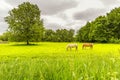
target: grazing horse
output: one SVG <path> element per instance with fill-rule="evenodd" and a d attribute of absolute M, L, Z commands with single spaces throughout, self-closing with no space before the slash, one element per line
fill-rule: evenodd
<path fill-rule="evenodd" d="M 70 51 L 73 47 L 74 48 L 77 50 L 78 49 L 78 45 L 76 44 L 68 44 L 66 48 L 67 52 L 70 48 Z"/>
<path fill-rule="evenodd" d="M 90 47 L 92 50 L 93 46 L 93 43 L 85 43 L 82 45 L 82 49 L 87 48 L 85 47 Z"/>

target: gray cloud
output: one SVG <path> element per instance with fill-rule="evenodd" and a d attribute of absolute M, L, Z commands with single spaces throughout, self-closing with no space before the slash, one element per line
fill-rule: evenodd
<path fill-rule="evenodd" d="M 59 12 L 66 11 L 64 10 L 69 9 L 77 6 L 79 4 L 74 0 L 26 0 L 32 3 L 37 4 L 42 12 L 43 15 L 53 15 Z M 24 0 L 15 0 L 9 1 L 11 0 L 6 0 L 6 2 L 10 3 L 12 5 L 16 5 L 16 6 L 26 1 Z"/>
<path fill-rule="evenodd" d="M 68 20 L 69 17 L 64 13 L 61 13 L 57 14 L 57 16 L 58 17 L 64 20 Z"/>
<path fill-rule="evenodd" d="M 46 29 L 53 29 L 54 30 L 60 29 L 64 28 L 60 25 L 56 23 L 47 23 L 49 24 L 45 24 Z"/>
<path fill-rule="evenodd" d="M 50 0 L 46 2 L 45 0 L 41 0 L 41 3 L 39 4 L 41 9 L 44 15 L 45 14 L 53 14 L 64 11 L 67 9 L 73 8 L 73 7 L 77 6 L 77 2 L 74 0 Z"/>
<path fill-rule="evenodd" d="M 74 19 L 77 20 L 81 20 L 90 21 L 101 15 L 105 14 L 106 12 L 106 10 L 104 9 L 97 9 L 91 8 L 89 9 L 88 9 L 84 11 L 75 13 L 73 16 Z"/>

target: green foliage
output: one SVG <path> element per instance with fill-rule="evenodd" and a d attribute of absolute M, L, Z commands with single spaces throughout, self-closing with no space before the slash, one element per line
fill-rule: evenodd
<path fill-rule="evenodd" d="M 28 45 L 30 41 L 40 41 L 42 39 L 43 35 L 44 28 L 43 27 L 43 22 L 44 21 L 40 20 L 40 11 L 37 5 L 31 4 L 29 2 L 25 2 L 21 4 L 17 7 L 19 8 L 15 8 L 13 9 L 9 12 L 9 16 L 5 17 L 5 20 L 9 25 L 8 31 L 11 33 L 11 40 L 16 41 L 26 41 Z"/>
<path fill-rule="evenodd" d="M 90 41 L 89 40 L 90 26 L 91 26 L 90 22 L 86 22 L 88 23 L 78 31 L 76 36 L 78 41 L 86 42 Z"/>
<path fill-rule="evenodd" d="M 108 18 L 108 22 L 109 22 L 110 29 L 112 29 L 114 34 L 114 38 L 120 39 L 120 7 L 118 8 L 116 8 L 111 11 L 111 12 L 107 14 Z"/>
<path fill-rule="evenodd" d="M 45 32 L 44 36 L 43 41 L 56 41 L 56 34 L 55 36 L 56 33 L 51 29 L 47 29 L 49 30 L 45 30 Z"/>
<path fill-rule="evenodd" d="M 74 36 L 73 38 L 74 34 L 74 30 L 70 29 L 70 30 L 63 29 L 59 30 L 60 29 L 56 30 L 57 41 L 62 42 L 72 42 L 74 40 Z"/>
<path fill-rule="evenodd" d="M 120 39 L 111 38 L 110 41 L 110 43 L 120 43 Z"/>
<path fill-rule="evenodd" d="M 8 41 L 10 36 L 10 33 L 8 32 L 6 32 L 1 35 L 0 36 L 0 40 L 4 41 Z"/>
<path fill-rule="evenodd" d="M 92 33 L 94 36 L 94 40 L 98 42 L 105 42 L 109 41 L 110 37 L 111 39 L 111 33 L 112 35 L 111 31 L 113 31 L 108 28 L 107 20 L 105 16 L 100 16 L 97 18 L 96 19 L 94 22 L 94 28 L 95 26 L 93 33 Z"/>
<path fill-rule="evenodd" d="M 101 16 L 97 17 L 94 21 L 90 22 L 89 21 L 86 25 L 79 29 L 78 33 L 77 34 L 77 39 L 78 41 L 87 42 L 115 42 L 110 40 L 112 39 L 110 38 L 114 39 L 112 38 L 116 39 L 116 41 L 119 41 L 120 37 L 120 7 L 118 8 L 116 8 L 111 11 L 111 12 L 106 14 L 106 16 Z"/>
<path fill-rule="evenodd" d="M 58 42 L 70 42 L 74 41 L 74 30 L 72 29 L 69 30 L 65 29 L 59 29 L 55 31 L 54 31 L 50 29 L 46 30 L 45 31 L 45 32 L 43 40 L 44 41 Z"/>

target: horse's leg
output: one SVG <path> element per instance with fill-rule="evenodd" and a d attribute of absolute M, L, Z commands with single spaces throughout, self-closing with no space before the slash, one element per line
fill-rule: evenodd
<path fill-rule="evenodd" d="M 83 44 L 82 49 L 84 49 L 84 45 Z"/>
<path fill-rule="evenodd" d="M 66 49 L 68 52 L 68 47 Z"/>
<path fill-rule="evenodd" d="M 78 46 L 76 46 L 76 50 L 78 50 Z"/>
<path fill-rule="evenodd" d="M 91 49 L 93 49 L 93 45 L 91 45 Z"/>

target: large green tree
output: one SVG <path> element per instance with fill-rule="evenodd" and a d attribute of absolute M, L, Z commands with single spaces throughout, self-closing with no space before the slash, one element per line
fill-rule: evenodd
<path fill-rule="evenodd" d="M 78 33 L 77 34 L 77 39 L 78 41 L 82 41 L 85 42 L 83 41 L 98 42 L 115 42 L 119 43 L 118 42 L 120 43 L 120 7 L 119 7 L 117 8 L 116 8 L 112 10 L 111 11 L 111 12 L 106 14 L 105 16 L 101 16 L 97 17 L 94 21 L 91 22 L 86 24 L 86 25 L 79 29 Z"/>
<path fill-rule="evenodd" d="M 28 2 L 25 2 L 21 4 L 16 8 L 15 8 L 10 11 L 9 10 L 9 15 L 5 17 L 5 21 L 9 24 L 8 30 L 11 34 L 11 39 L 14 41 L 23 41 L 27 42 L 28 45 L 30 41 L 40 41 L 42 38 L 44 29 L 43 25 L 43 21 L 41 20 L 40 15 L 41 12 L 37 5 L 32 4 Z"/>
<path fill-rule="evenodd" d="M 100 17 L 96 18 L 94 22 L 92 23 L 94 28 L 93 28 L 91 33 L 90 31 L 90 35 L 92 35 L 89 37 L 93 38 L 91 40 L 99 42 L 108 42 L 110 39 L 112 35 L 112 31 L 113 30 L 109 29 L 107 18 L 104 16 L 98 16 Z"/>

